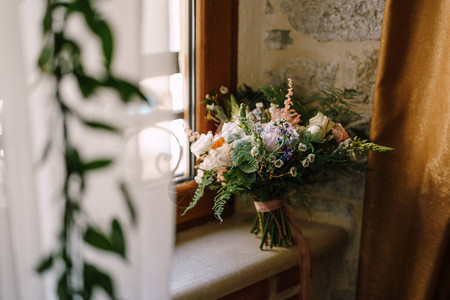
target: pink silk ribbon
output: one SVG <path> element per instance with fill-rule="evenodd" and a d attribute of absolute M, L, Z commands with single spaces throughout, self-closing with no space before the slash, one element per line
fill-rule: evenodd
<path fill-rule="evenodd" d="M 299 295 L 299 300 L 308 300 L 309 288 L 311 257 L 310 248 L 306 240 L 296 222 L 291 212 L 285 204 L 285 203 L 278 199 L 264 202 L 260 202 L 256 201 L 254 203 L 255 207 L 258 212 L 270 212 L 281 207 L 283 207 L 286 215 L 291 226 L 292 231 L 294 240 L 296 243 L 300 256 L 300 279 L 301 291 Z"/>

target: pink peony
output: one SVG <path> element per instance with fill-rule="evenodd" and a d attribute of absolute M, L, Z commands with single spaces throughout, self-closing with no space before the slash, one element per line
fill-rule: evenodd
<path fill-rule="evenodd" d="M 331 131 L 337 143 L 339 144 L 344 141 L 350 138 L 344 127 L 340 124 L 342 123 L 336 123 L 334 127 L 333 127 Z"/>
<path fill-rule="evenodd" d="M 286 134 L 290 134 L 290 139 L 297 139 L 298 137 L 297 131 L 296 131 L 294 126 L 293 126 L 288 123 L 283 123 L 287 126 L 283 130 L 272 121 L 263 125 L 263 130 L 260 135 L 265 145 L 265 148 L 270 151 L 274 151 L 280 144 L 280 140 L 279 139 L 283 140 L 283 135 L 282 130 L 286 131 Z"/>

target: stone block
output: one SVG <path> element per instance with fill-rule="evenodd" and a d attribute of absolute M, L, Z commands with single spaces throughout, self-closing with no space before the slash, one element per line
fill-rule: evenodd
<path fill-rule="evenodd" d="M 266 31 L 266 36 L 264 42 L 265 45 L 267 50 L 280 50 L 287 49 L 291 47 L 293 43 L 293 39 L 290 36 L 290 30 L 273 29 L 271 30 Z"/>
<path fill-rule="evenodd" d="M 343 80 L 345 87 L 354 88 L 361 92 L 362 96 L 357 98 L 356 101 L 363 103 L 372 103 L 373 97 L 374 87 L 376 79 L 376 73 L 378 58 L 378 48 L 371 51 L 366 51 L 359 55 L 355 55 L 350 53 L 347 56 L 347 61 L 343 69 Z"/>
<path fill-rule="evenodd" d="M 294 93 L 299 96 L 309 97 L 319 92 L 323 89 L 329 89 L 333 86 L 338 68 L 338 64 L 334 63 L 321 62 L 309 59 L 297 58 L 286 58 L 283 62 L 278 72 L 275 76 L 272 81 L 281 80 L 285 78 L 292 78 L 294 85 Z"/>
<path fill-rule="evenodd" d="M 328 41 L 332 40 L 345 41 L 354 41 L 379 40 L 381 33 L 381 29 L 384 6 L 384 0 L 348 0 L 344 1 L 326 0 L 281 0 L 281 9 L 287 16 L 292 27 L 306 35 L 313 37 L 320 41 Z"/>
<path fill-rule="evenodd" d="M 275 12 L 273 7 L 271 3 L 270 4 L 270 0 L 266 0 L 266 2 L 264 4 L 264 10 L 265 14 L 274 14 Z"/>

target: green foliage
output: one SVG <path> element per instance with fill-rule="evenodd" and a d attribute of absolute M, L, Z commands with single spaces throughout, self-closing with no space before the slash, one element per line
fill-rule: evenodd
<path fill-rule="evenodd" d="M 347 101 L 352 100 L 359 94 L 356 90 L 352 89 L 346 89 L 342 90 L 334 88 L 329 90 L 322 90 L 321 95 L 316 96 L 315 99 L 319 105 L 319 110 L 324 114 L 330 118 L 335 122 L 341 122 L 350 121 L 359 118 L 361 116 L 353 111 L 352 110 L 353 105 Z"/>
<path fill-rule="evenodd" d="M 198 186 L 190 203 L 183 213 L 182 215 L 185 215 L 189 210 L 193 208 L 204 194 L 204 192 L 205 188 L 213 183 L 214 179 L 214 177 L 207 173 L 203 176 L 203 180 L 202 181 Z"/>
<path fill-rule="evenodd" d="M 37 63 L 42 73 L 48 76 L 54 83 L 54 101 L 60 112 L 62 128 L 62 137 L 54 137 L 47 142 L 43 156 L 44 161 L 55 143 L 63 140 L 65 175 L 62 191 L 64 206 L 62 223 L 59 235 L 59 248 L 41 260 L 35 271 L 41 274 L 53 268 L 62 269 L 56 288 L 58 299 L 80 299 L 87 300 L 92 299 L 92 293 L 95 288 L 101 288 L 111 299 L 115 298 L 113 281 L 110 276 L 93 265 L 85 263 L 82 256 L 80 268 L 83 272 L 74 272 L 74 261 L 80 262 L 79 257 L 75 260 L 73 256 L 76 252 L 73 241 L 74 237 L 83 232 L 83 242 L 98 250 L 111 252 L 126 260 L 126 241 L 121 223 L 116 219 L 111 220 L 109 233 L 105 233 L 92 224 L 89 216 L 82 206 L 87 174 L 110 167 L 114 163 L 112 158 L 100 158 L 87 161 L 80 155 L 80 151 L 71 141 L 72 132 L 68 120 L 76 120 L 90 129 L 111 133 L 120 133 L 119 129 L 113 125 L 103 121 L 87 119 L 74 108 L 69 105 L 62 88 L 62 83 L 65 78 L 75 78 L 81 95 L 85 99 L 90 100 L 98 91 L 107 90 L 115 92 L 124 103 L 137 99 L 145 101 L 145 97 L 136 85 L 116 76 L 111 69 L 114 56 L 114 37 L 110 26 L 97 10 L 92 0 L 48 0 L 42 23 L 44 44 Z M 66 25 L 70 20 L 81 17 L 89 31 L 100 42 L 104 62 L 103 71 L 95 75 L 87 73 L 82 61 L 82 48 L 66 31 Z M 125 185 L 121 182 L 120 187 L 132 223 L 136 224 L 136 211 Z"/>
<path fill-rule="evenodd" d="M 229 183 L 223 186 L 218 189 L 216 197 L 214 198 L 214 202 L 213 209 L 215 217 L 222 222 L 223 222 L 223 220 L 221 216 L 224 210 L 226 204 L 229 199 L 235 194 L 239 194 L 243 192 L 244 190 L 241 185 L 241 183 L 234 182 L 236 183 Z"/>
<path fill-rule="evenodd" d="M 234 142 L 233 148 L 230 152 L 230 156 L 234 166 L 236 166 L 242 171 L 246 173 L 252 173 L 256 171 L 254 159 L 250 152 L 253 147 L 251 142 L 241 139 Z"/>
<path fill-rule="evenodd" d="M 111 252 L 117 254 L 122 257 L 126 259 L 125 239 L 122 228 L 118 220 L 114 219 L 111 224 L 111 230 L 109 234 L 103 233 L 100 229 L 89 226 L 86 230 L 83 237 L 84 241 L 91 246 L 98 249 Z"/>
<path fill-rule="evenodd" d="M 112 299 L 116 299 L 114 287 L 113 282 L 110 276 L 106 272 L 102 271 L 93 265 L 91 264 L 85 263 L 83 267 L 84 287 L 83 292 L 82 290 L 83 299 L 92 299 L 92 294 L 95 288 L 102 289 Z"/>
<path fill-rule="evenodd" d="M 357 153 L 358 154 L 363 154 L 369 152 L 367 151 L 382 152 L 390 152 L 394 150 L 393 148 L 376 144 L 368 141 L 364 139 L 364 140 L 357 137 L 355 137 L 351 144 L 351 146 Z"/>
<path fill-rule="evenodd" d="M 132 199 L 124 182 L 121 182 L 119 185 L 120 190 L 124 200 L 129 212 L 132 224 L 135 225 L 136 225 L 137 221 L 137 215 L 136 211 L 132 202 Z"/>

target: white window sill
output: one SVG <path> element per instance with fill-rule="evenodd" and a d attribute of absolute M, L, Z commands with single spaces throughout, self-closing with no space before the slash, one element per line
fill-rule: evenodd
<path fill-rule="evenodd" d="M 284 248 L 276 248 L 270 251 L 260 251 L 259 246 L 261 240 L 249 232 L 253 221 L 253 215 L 237 215 L 226 219 L 221 225 L 217 220 L 178 234 L 172 268 L 170 292 L 173 299 L 214 299 L 222 297 L 295 266 L 299 263 L 299 254 L 296 247 Z M 346 243 L 347 237 L 345 230 L 340 227 L 304 221 L 298 222 L 311 248 L 312 258 L 317 257 L 332 251 L 338 248 Z"/>

